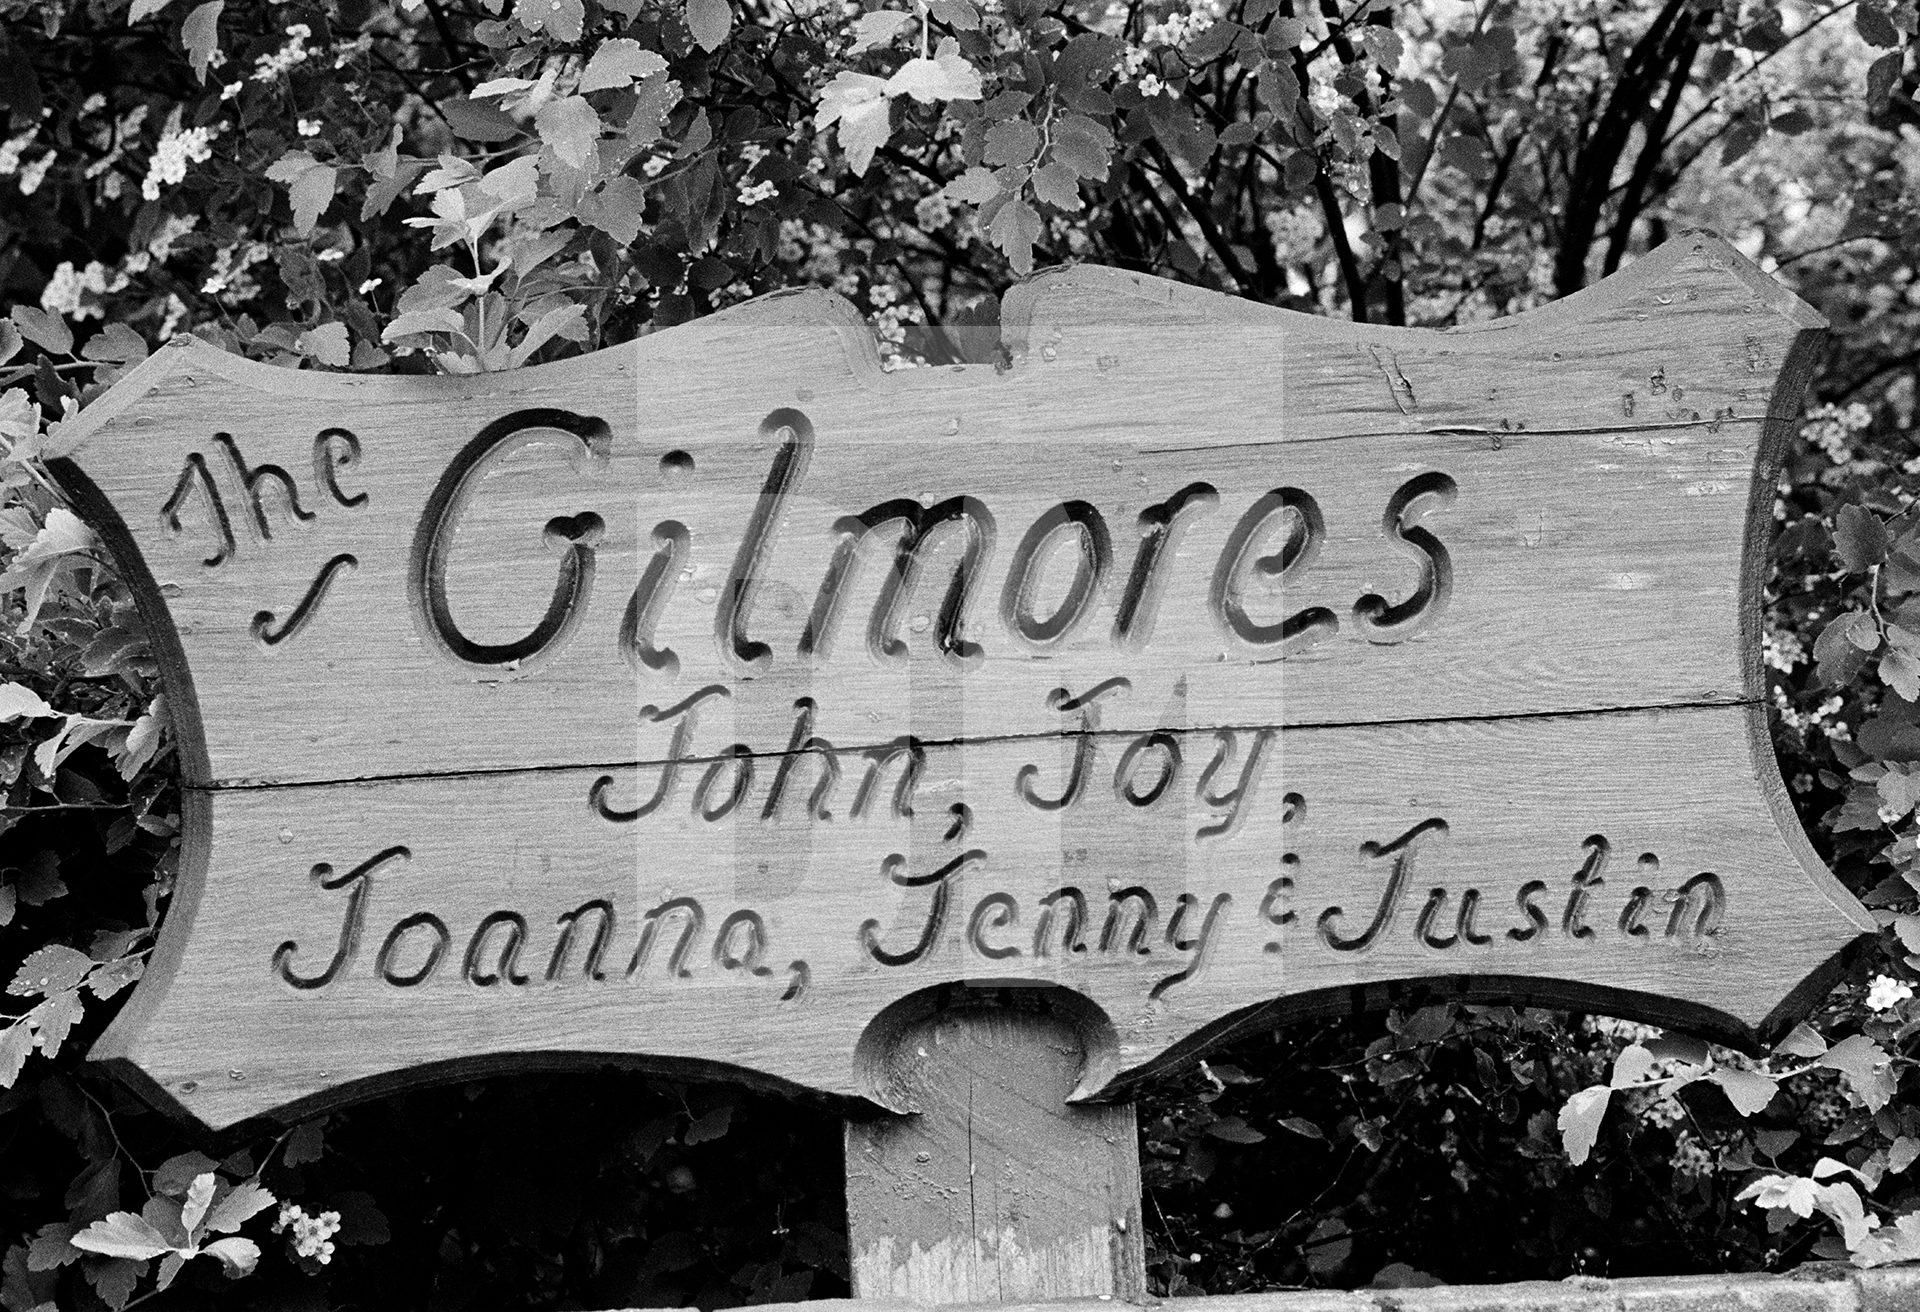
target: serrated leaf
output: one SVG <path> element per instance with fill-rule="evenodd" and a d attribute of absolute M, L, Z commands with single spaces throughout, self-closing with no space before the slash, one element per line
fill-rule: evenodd
<path fill-rule="evenodd" d="M 1287 1117 L 1278 1121 L 1279 1125 L 1293 1133 L 1309 1138 L 1324 1141 L 1327 1136 L 1315 1122 L 1302 1117 Z"/>
<path fill-rule="evenodd" d="M 286 1141 L 283 1151 L 283 1160 L 287 1166 L 297 1166 L 319 1161 L 324 1152 L 324 1128 L 325 1116 L 303 1122 L 293 1130 Z"/>
<path fill-rule="evenodd" d="M 128 1302 L 139 1281 L 149 1271 L 148 1261 L 122 1258 L 96 1257 L 80 1264 L 83 1275 L 110 1312 L 119 1312 Z"/>
<path fill-rule="evenodd" d="M 189 1184 L 182 1205 L 180 1224 L 191 1240 L 196 1238 L 196 1233 L 210 1206 L 218 1183 L 218 1177 L 213 1171 L 207 1171 L 196 1175 Z"/>
<path fill-rule="evenodd" d="M 550 101 L 539 110 L 535 117 L 535 127 L 541 139 L 568 166 L 577 169 L 585 169 L 592 157 L 594 146 L 602 132 L 602 123 L 593 106 L 578 94 Z"/>
<path fill-rule="evenodd" d="M 77 991 L 65 991 L 47 998 L 28 1013 L 28 1023 L 34 1027 L 36 1040 L 43 1054 L 49 1058 L 56 1057 L 74 1025 L 83 1018 L 84 1006 Z"/>
<path fill-rule="evenodd" d="M 1920 654 L 1908 648 L 1890 643 L 1878 662 L 1877 672 L 1883 683 L 1901 697 L 1909 701 L 1920 700 Z"/>
<path fill-rule="evenodd" d="M 849 166 L 857 176 L 864 175 L 875 153 L 891 137 L 890 105 L 885 92 L 886 80 L 871 75 L 842 71 L 823 89 L 816 117 L 816 128 L 821 131 L 837 123 L 839 144 L 848 157 Z"/>
<path fill-rule="evenodd" d="M 34 1041 L 31 1028 L 22 1021 L 12 1024 L 0 1033 L 0 1088 L 9 1088 L 15 1083 L 27 1059 L 33 1051 Z"/>
<path fill-rule="evenodd" d="M 69 1241 L 76 1247 L 109 1256 L 141 1260 L 147 1260 L 173 1251 L 173 1245 L 150 1223 L 140 1215 L 119 1211 L 93 1223 Z"/>
<path fill-rule="evenodd" d="M 332 201 L 336 189 L 338 173 L 334 167 L 320 163 L 306 152 L 289 150 L 267 169 L 265 177 L 288 186 L 290 203 L 294 214 L 296 232 L 303 237 L 310 235 L 319 217 Z"/>
<path fill-rule="evenodd" d="M 853 40 L 849 53 L 857 54 L 873 48 L 889 44 L 897 33 L 911 20 L 912 15 L 903 11 L 891 10 L 876 10 L 861 14 L 854 22 Z"/>
<path fill-rule="evenodd" d="M 683 1141 L 688 1147 L 719 1138 L 728 1133 L 733 1109 L 730 1104 L 712 1110 L 694 1121 L 683 1135 Z"/>
<path fill-rule="evenodd" d="M 90 360 L 124 364 L 130 364 L 146 358 L 149 352 L 145 340 L 125 324 L 115 322 L 108 325 L 88 341 L 82 351 L 83 357 Z"/>
<path fill-rule="evenodd" d="M 509 358 L 509 367 L 519 367 L 541 346 L 555 337 L 565 335 L 568 329 L 585 323 L 585 309 L 581 304 L 573 303 L 549 309 L 529 327 L 524 338 L 512 348 Z"/>
<path fill-rule="evenodd" d="M 0 320 L 0 364 L 4 364 L 18 354 L 23 344 L 23 336 L 10 318 Z"/>
<path fill-rule="evenodd" d="M 1721 1087 L 1734 1107 L 1743 1116 L 1755 1116 L 1770 1103 L 1778 1089 L 1778 1081 L 1759 1072 L 1728 1067 L 1717 1067 L 1706 1077 Z"/>
<path fill-rule="evenodd" d="M 583 94 L 601 90 L 626 87 L 634 81 L 668 70 L 668 61 L 657 52 L 645 48 L 637 41 L 630 38 L 613 38 L 602 42 L 582 71 L 577 91 Z"/>
<path fill-rule="evenodd" d="M 197 80 L 203 84 L 218 43 L 218 21 L 223 11 L 225 0 L 209 0 L 193 9 L 183 23 L 182 42 Z"/>
<path fill-rule="evenodd" d="M 947 199 L 978 205 L 983 205 L 1001 196 L 1001 184 L 998 176 L 992 170 L 977 166 L 967 169 L 963 175 L 948 182 L 940 194 Z"/>
<path fill-rule="evenodd" d="M 1090 136 L 1079 133 L 1067 132 L 1055 135 L 1050 152 L 1051 159 L 1070 168 L 1078 177 L 1097 180 L 1106 177 L 1110 167 L 1111 150 Z"/>
<path fill-rule="evenodd" d="M 981 26 L 981 18 L 978 10 L 970 0 L 932 0 L 929 11 L 932 18 L 957 31 L 977 31 Z"/>
<path fill-rule="evenodd" d="M 466 97 L 451 97 L 440 103 L 439 108 L 455 135 L 464 140 L 488 143 L 508 141 L 521 135 L 524 130 L 516 120 L 493 104 Z"/>
<path fill-rule="evenodd" d="M 1920 1211 L 1912 1211 L 1898 1217 L 1891 1226 L 1884 1225 L 1865 1239 L 1851 1255 L 1851 1260 L 1857 1267 L 1870 1268 L 1897 1262 L 1920 1260 Z"/>
<path fill-rule="evenodd" d="M 734 22 L 731 7 L 727 0 L 686 0 L 685 17 L 689 31 L 702 49 L 711 52 L 725 40 Z"/>
<path fill-rule="evenodd" d="M 1889 538 L 1884 525 L 1877 515 L 1857 505 L 1845 505 L 1836 514 L 1833 534 L 1836 552 L 1849 572 L 1862 572 L 1884 561 L 1890 545 Z"/>
<path fill-rule="evenodd" d="M 205 1229 L 211 1233 L 230 1234 L 236 1232 L 245 1221 L 274 1204 L 277 1200 L 271 1192 L 256 1182 L 249 1180 L 238 1185 L 216 1204 L 206 1216 Z"/>
<path fill-rule="evenodd" d="M 933 58 L 917 58 L 909 60 L 886 82 L 886 91 L 889 96 L 907 95 L 922 103 L 959 100 L 974 101 L 981 99 L 983 90 L 979 71 L 961 54 L 957 40 L 949 37 L 941 41 Z"/>
<path fill-rule="evenodd" d="M 65 945 L 51 944 L 37 949 L 24 959 L 7 988 L 7 994 L 24 997 L 45 996 L 73 988 L 78 985 L 94 964 L 88 955 Z"/>
<path fill-rule="evenodd" d="M 295 347 L 300 353 L 331 367 L 344 368 L 350 363 L 350 345 L 348 331 L 345 324 L 339 321 L 331 321 L 303 331 L 296 340 Z"/>
<path fill-rule="evenodd" d="M 1397 68 L 1404 54 L 1404 44 L 1399 34 L 1389 27 L 1368 24 L 1360 27 L 1358 35 L 1361 43 L 1372 59 L 1380 68 L 1389 72 Z"/>
<path fill-rule="evenodd" d="M 54 717 L 60 714 L 31 689 L 21 683 L 0 683 L 0 724 L 16 719 L 28 719 Z"/>
<path fill-rule="evenodd" d="M 1825 1039 L 1804 1022 L 1798 1024 L 1775 1047 L 1776 1052 L 1805 1059 L 1821 1056 L 1829 1049 Z"/>
<path fill-rule="evenodd" d="M 1056 162 L 1045 165 L 1033 174 L 1032 182 L 1037 198 L 1059 210 L 1070 212 L 1084 208 L 1080 193 L 1077 173 L 1065 164 Z"/>
<path fill-rule="evenodd" d="M 166 1159 L 154 1173 L 151 1187 L 158 1193 L 169 1196 L 182 1195 L 199 1175 L 216 1169 L 217 1163 L 210 1157 L 198 1151 L 191 1150 Z"/>
<path fill-rule="evenodd" d="M 1014 119 L 992 125 L 985 133 L 985 162 L 992 166 L 1017 166 L 1027 164 L 1034 156 L 1040 144 L 1040 135 L 1035 125 L 1023 119 Z"/>
<path fill-rule="evenodd" d="M 145 961 L 141 956 L 127 956 L 106 964 L 95 970 L 87 981 L 87 988 L 100 1000 L 107 1000 L 129 985 L 139 980 L 144 973 Z"/>
<path fill-rule="evenodd" d="M 1556 1120 L 1562 1138 L 1563 1148 L 1572 1164 L 1578 1166 L 1586 1162 L 1595 1143 L 1610 1100 L 1612 1089 L 1607 1086 L 1595 1085 L 1575 1093 L 1561 1109 Z"/>
<path fill-rule="evenodd" d="M 531 155 L 523 155 L 485 173 L 478 182 L 482 190 L 512 206 L 528 204 L 537 198 L 539 171 L 537 158 Z"/>
<path fill-rule="evenodd" d="M 253 1240 L 242 1237 L 230 1237 L 214 1241 L 200 1250 L 203 1254 L 217 1258 L 226 1268 L 226 1274 L 231 1279 L 237 1279 L 251 1273 L 257 1265 L 260 1257 L 260 1250 Z"/>
<path fill-rule="evenodd" d="M 1241 1144 L 1254 1144 L 1264 1142 L 1267 1136 L 1247 1124 L 1242 1117 L 1230 1116 L 1214 1121 L 1205 1128 L 1209 1136 L 1223 1141 Z"/>
<path fill-rule="evenodd" d="M 993 244 L 1005 254 L 1017 275 L 1024 277 L 1031 273 L 1033 267 L 1032 248 L 1043 230 L 1039 216 L 1024 200 L 1016 197 L 1000 207 L 994 215 L 989 228 L 989 237 Z"/>
<path fill-rule="evenodd" d="M 52 1271 L 78 1260 L 82 1251 L 73 1247 L 70 1241 L 76 1230 L 75 1226 L 63 1221 L 54 1221 L 42 1226 L 28 1248 L 26 1266 L 29 1271 Z"/>
<path fill-rule="evenodd" d="M 637 238 L 644 222 L 645 188 L 638 180 L 623 175 L 611 179 L 601 188 L 582 197 L 577 207 L 578 217 L 584 222 L 610 234 L 623 246 L 632 244 Z M 523 277 L 530 265 L 521 265 L 516 257 L 516 267 Z"/>
<path fill-rule="evenodd" d="M 1853 1091 L 1859 1096 L 1869 1112 L 1877 1112 L 1891 1100 L 1896 1083 L 1891 1072 L 1891 1057 L 1872 1040 L 1863 1035 L 1853 1035 L 1836 1044 L 1818 1058 L 1818 1064 L 1840 1071 Z"/>
<path fill-rule="evenodd" d="M 585 15 L 582 0 L 521 0 L 515 10 L 515 19 L 532 31 L 543 31 L 560 41 L 569 43 L 580 40 L 584 27 Z"/>
<path fill-rule="evenodd" d="M 36 307 L 15 304 L 11 311 L 11 321 L 26 338 L 45 350 L 58 355 L 70 354 L 74 343 L 71 331 L 59 315 Z"/>
<path fill-rule="evenodd" d="M 1610 1081 L 1610 1088 L 1619 1089 L 1645 1080 L 1655 1064 L 1655 1057 L 1646 1047 L 1636 1043 L 1624 1048 L 1616 1060 Z"/>

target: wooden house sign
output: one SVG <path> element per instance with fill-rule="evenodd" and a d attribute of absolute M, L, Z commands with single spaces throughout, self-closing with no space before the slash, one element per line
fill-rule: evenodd
<path fill-rule="evenodd" d="M 1814 857 L 1779 781 L 1766 730 L 1757 605 L 1778 466 L 1820 320 L 1715 237 L 1690 233 L 1584 293 L 1509 320 L 1439 333 L 1329 322 L 1105 269 L 1054 272 L 1007 296 L 1004 364 L 882 371 L 859 316 L 825 292 L 784 294 L 582 358 L 484 377 L 370 377 L 275 370 L 190 340 L 156 354 L 78 420 L 90 438 L 56 473 L 134 583 L 161 650 L 186 786 L 184 863 L 151 970 L 96 1049 L 158 1102 L 216 1128 L 262 1114 L 289 1119 L 374 1090 L 516 1064 L 653 1063 L 900 1105 L 876 1064 L 876 1038 L 944 985 L 1053 986 L 1083 1020 L 1078 1099 L 1109 1095 L 1242 1026 L 1378 1003 L 1413 989 L 1607 1010 L 1752 1044 L 1817 995 L 1869 918 Z"/>

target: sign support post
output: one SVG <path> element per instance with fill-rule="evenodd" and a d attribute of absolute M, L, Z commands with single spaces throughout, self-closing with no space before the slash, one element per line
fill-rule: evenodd
<path fill-rule="evenodd" d="M 1065 1101 L 1081 1077 L 1086 1052 L 1071 1019 L 1037 1006 L 1029 996 L 938 1011 L 899 1028 L 887 1047 L 887 1075 L 917 1115 L 848 1120 L 845 1135 L 850 1258 L 854 1296 L 903 1298 L 926 1303 L 1007 1303 L 1105 1296 L 1136 1301 L 1146 1294 L 1135 1111 L 1132 1102 L 1070 1106 Z"/>

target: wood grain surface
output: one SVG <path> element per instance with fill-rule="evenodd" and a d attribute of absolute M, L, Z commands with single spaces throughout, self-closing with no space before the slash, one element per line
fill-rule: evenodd
<path fill-rule="evenodd" d="M 886 1047 L 886 1078 L 917 1116 L 850 1119 L 846 1129 L 850 1264 L 854 1294 L 862 1298 L 903 1298 L 925 1303 L 1006 1303 L 1032 1299 L 1103 1296 L 1138 1302 L 1146 1296 L 1137 1131 L 1132 1104 L 1067 1106 L 1085 1058 L 1078 1026 L 1021 998 L 1010 1005 L 945 1008 L 902 1026 Z"/>
<path fill-rule="evenodd" d="M 1108 1096 L 1242 1026 L 1435 992 L 1613 1010 L 1752 1044 L 1789 1021 L 1872 922 L 1814 858 L 1781 787 L 1765 731 L 1757 606 L 1777 465 L 1820 321 L 1715 237 L 1689 233 L 1586 292 L 1511 320 L 1441 333 L 1326 322 L 1107 269 L 1062 270 L 1006 298 L 1008 365 L 882 371 L 858 316 L 825 292 L 781 295 L 581 359 L 483 378 L 367 377 L 272 370 L 194 343 L 162 350 L 83 414 L 87 444 L 56 472 L 134 581 L 160 647 L 190 795 L 183 871 L 152 969 L 96 1050 L 167 1106 L 213 1125 L 298 1114 L 400 1084 L 516 1064 L 659 1063 L 897 1105 L 859 1048 L 887 1009 L 951 985 L 1052 984 L 1088 1001 L 1076 1097 Z"/>

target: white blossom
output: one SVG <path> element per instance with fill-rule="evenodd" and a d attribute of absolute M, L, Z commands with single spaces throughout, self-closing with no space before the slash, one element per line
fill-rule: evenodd
<path fill-rule="evenodd" d="M 296 1256 L 313 1259 L 323 1265 L 329 1263 L 335 1250 L 332 1238 L 341 1229 L 341 1217 L 337 1211 L 325 1211 L 310 1215 L 296 1203 L 284 1202 L 272 1231 L 277 1234 L 290 1230 Z"/>
<path fill-rule="evenodd" d="M 184 179 L 189 164 L 203 162 L 211 157 L 211 142 L 213 130 L 207 127 L 184 129 L 180 126 L 181 111 L 177 106 L 155 147 L 149 163 L 149 170 L 142 187 L 142 196 L 148 200 L 159 200 L 162 187 L 175 185 Z"/>
<path fill-rule="evenodd" d="M 22 195 L 32 195 L 40 186 L 56 157 L 54 152 L 50 151 L 37 160 L 20 171 L 19 188 Z"/>
<path fill-rule="evenodd" d="M 1900 1003 L 1913 997 L 1913 989 L 1904 983 L 1885 975 L 1877 975 L 1869 987 L 1866 1004 L 1870 1010 L 1877 1012 L 1889 1011 Z"/>

